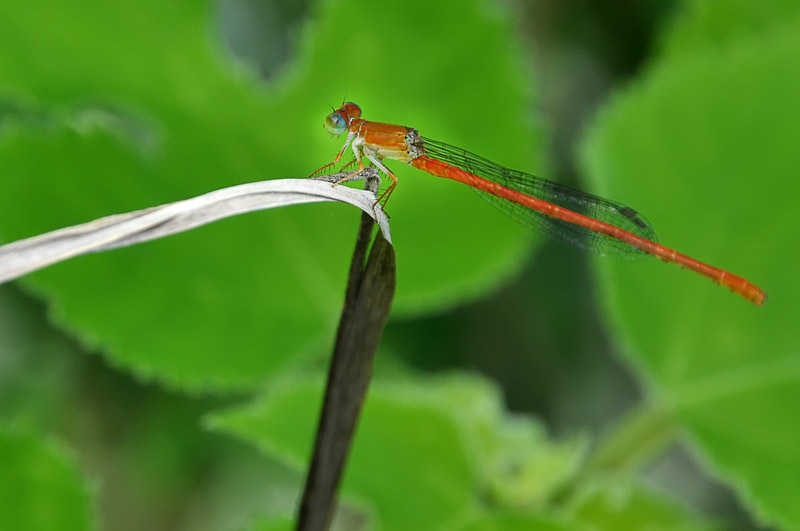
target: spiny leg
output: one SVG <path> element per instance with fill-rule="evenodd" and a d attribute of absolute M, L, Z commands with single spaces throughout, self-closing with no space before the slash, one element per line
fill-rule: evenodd
<path fill-rule="evenodd" d="M 315 177 L 321 175 L 323 171 L 335 165 L 338 161 L 333 161 L 320 168 L 311 174 L 310 177 Z M 342 172 L 346 171 L 351 168 L 357 163 L 356 159 L 352 159 L 341 167 L 339 171 Z"/>
<path fill-rule="evenodd" d="M 378 198 L 372 207 L 374 211 L 377 205 L 381 204 L 383 211 L 388 215 L 385 209 L 387 203 L 397 184 L 398 180 L 396 176 L 383 162 L 383 157 L 382 157 L 376 153 L 372 153 L 366 152 L 365 155 L 369 160 L 375 166 L 391 179 L 392 183 L 390 185 Z"/>
<path fill-rule="evenodd" d="M 389 171 L 386 174 L 392 181 L 391 185 L 380 195 L 376 201 L 372 206 L 373 211 L 377 205 L 381 204 L 383 211 L 388 215 L 385 208 L 392 193 L 395 189 L 397 185 L 398 180 L 395 174 Z"/>
<path fill-rule="evenodd" d="M 348 135 L 343 146 L 337 154 L 334 160 L 318 169 L 311 174 L 310 177 L 314 177 L 322 174 L 326 170 L 331 167 L 336 165 L 341 159 L 345 151 L 350 144 L 355 135 L 353 132 L 347 134 Z M 360 163 L 359 159 L 359 163 L 363 169 L 363 167 Z M 356 154 L 356 155 L 358 159 L 358 154 Z"/>
<path fill-rule="evenodd" d="M 337 162 L 338 161 L 333 161 L 321 167 L 310 174 L 309 177 L 315 177 L 319 176 L 323 174 L 325 170 L 334 166 Z"/>
<path fill-rule="evenodd" d="M 361 153 L 359 147 L 354 144 L 352 145 L 352 149 L 355 158 L 346 164 L 342 169 L 343 170 L 348 167 L 353 165 L 353 163 L 357 163 L 359 168 L 358 170 L 339 179 L 339 180 L 332 184 L 333 188 L 345 182 L 353 181 L 358 179 L 360 174 L 365 170 L 365 167 L 361 157 Z"/>
<path fill-rule="evenodd" d="M 357 162 L 358 161 L 354 158 L 348 162 L 341 167 L 339 171 L 347 171 L 348 169 L 353 167 Z"/>

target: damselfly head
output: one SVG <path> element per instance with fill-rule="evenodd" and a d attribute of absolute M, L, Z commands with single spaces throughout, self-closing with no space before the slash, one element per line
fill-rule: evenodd
<path fill-rule="evenodd" d="M 361 108 L 355 103 L 351 102 L 347 102 L 342 104 L 342 105 L 338 111 L 347 119 L 348 125 L 353 119 L 361 118 Z"/>
<path fill-rule="evenodd" d="M 331 113 L 327 116 L 323 125 L 326 130 L 332 135 L 337 136 L 344 132 L 349 126 L 354 119 L 360 118 L 361 114 L 361 108 L 356 104 L 351 102 L 343 103 L 340 108 Z"/>

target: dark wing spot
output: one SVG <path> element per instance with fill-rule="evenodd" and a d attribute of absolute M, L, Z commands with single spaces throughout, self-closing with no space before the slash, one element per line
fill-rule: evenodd
<path fill-rule="evenodd" d="M 641 228 L 645 228 L 649 225 L 639 217 L 637 211 L 630 207 L 626 206 L 620 210 L 620 213 L 629 218 Z"/>

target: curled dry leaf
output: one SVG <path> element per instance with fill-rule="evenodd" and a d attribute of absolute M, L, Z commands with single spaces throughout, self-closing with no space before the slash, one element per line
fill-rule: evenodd
<path fill-rule="evenodd" d="M 336 201 L 351 203 L 375 219 L 387 241 L 391 242 L 388 220 L 380 205 L 373 207 L 375 196 L 372 192 L 340 186 L 331 186 L 330 182 L 337 180 L 346 174 L 335 174 L 317 179 L 283 179 L 254 182 L 217 190 L 189 199 L 127 213 L 114 215 L 0 246 L 0 282 L 6 282 L 32 272 L 79 255 L 122 247 L 175 234 L 228 217 L 254 211 L 305 203 Z M 377 171 L 369 167 L 358 178 L 377 177 Z"/>

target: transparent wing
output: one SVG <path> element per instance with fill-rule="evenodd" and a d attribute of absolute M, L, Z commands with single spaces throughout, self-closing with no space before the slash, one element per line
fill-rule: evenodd
<path fill-rule="evenodd" d="M 457 147 L 427 138 L 422 138 L 425 155 L 446 162 L 506 187 L 615 226 L 657 243 L 655 232 L 647 219 L 631 207 L 522 172 L 509 169 Z M 617 239 L 568 222 L 550 217 L 508 200 L 477 190 L 478 194 L 494 206 L 522 224 L 535 229 L 557 240 L 605 255 L 615 255 L 627 258 L 635 258 L 647 256 L 644 252 L 629 244 Z"/>

